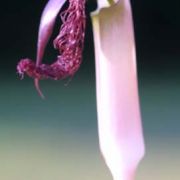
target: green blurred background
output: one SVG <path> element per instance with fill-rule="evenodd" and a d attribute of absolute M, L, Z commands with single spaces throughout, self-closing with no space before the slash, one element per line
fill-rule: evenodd
<path fill-rule="evenodd" d="M 88 14 L 96 8 L 95 1 L 87 0 L 87 11 L 88 19 L 83 64 L 72 80 L 66 85 L 68 80 L 60 81 L 42 81 L 41 86 L 46 97 L 46 100 L 42 100 L 38 95 L 34 88 L 32 79 L 26 77 L 22 82 L 16 73 L 16 65 L 19 59 L 23 57 L 27 57 L 34 58 L 36 51 L 36 43 L 39 21 L 42 10 L 46 2 L 42 0 L 36 1 L 29 0 L 23 1 L 18 0 L 1 2 L 1 20 L 0 35 L 1 39 L 0 48 L 0 58 L 1 62 L 0 69 L 0 180 L 68 180 L 72 179 L 83 180 L 108 180 L 112 179 L 99 152 L 98 142 L 96 109 L 94 63 L 94 59 L 93 40 L 90 20 Z M 180 64 L 180 48 L 179 44 L 180 40 L 180 10 L 179 12 L 180 2 L 172 0 L 171 2 L 162 0 L 154 1 L 133 0 L 132 3 L 134 18 L 137 53 L 139 84 L 142 117 L 146 146 L 146 155 L 139 167 L 136 180 L 149 180 L 153 179 L 172 180 L 180 179 L 180 108 L 180 76 L 179 72 Z M 55 58 L 56 54 L 52 47 L 52 41 L 58 31 L 59 22 L 57 21 L 56 28 L 45 55 L 45 60 L 48 64 Z"/>

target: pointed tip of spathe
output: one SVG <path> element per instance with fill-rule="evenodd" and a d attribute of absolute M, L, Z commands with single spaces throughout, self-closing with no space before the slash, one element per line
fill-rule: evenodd
<path fill-rule="evenodd" d="M 39 83 L 39 79 L 35 78 L 37 79 L 34 79 L 34 84 L 37 91 L 40 96 L 44 101 L 45 97 L 40 88 Z"/>

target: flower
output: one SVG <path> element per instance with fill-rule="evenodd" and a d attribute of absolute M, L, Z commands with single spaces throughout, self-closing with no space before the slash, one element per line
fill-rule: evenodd
<path fill-rule="evenodd" d="M 92 13 L 92 19 L 94 36 L 96 60 L 96 80 L 97 100 L 99 136 L 100 148 L 107 165 L 112 173 L 114 180 L 134 180 L 135 172 L 137 166 L 144 154 L 144 144 L 140 112 L 137 80 L 135 47 L 131 9 L 129 0 L 118 0 L 115 2 L 112 0 L 98 0 L 98 10 Z M 59 34 L 54 41 L 54 47 L 59 50 L 60 55 L 57 56 L 57 60 L 51 65 L 42 64 L 42 60 L 45 49 L 52 32 L 56 17 L 66 0 L 49 0 L 43 12 L 40 23 L 37 50 L 37 54 L 36 63 L 27 58 L 23 59 L 18 63 L 17 70 L 22 77 L 25 73 L 35 79 L 35 85 L 40 95 L 43 96 L 39 88 L 38 81 L 41 79 L 61 79 L 74 74 L 78 69 L 81 63 L 84 38 L 85 24 L 85 0 L 69 0 L 69 8 L 60 14 L 62 23 Z"/>
<path fill-rule="evenodd" d="M 104 0 L 98 0 L 98 10 L 92 13 L 92 19 L 95 45 L 96 65 L 96 85 L 97 99 L 98 119 L 99 139 L 101 151 L 108 166 L 115 180 L 133 180 L 135 175 L 135 171 L 138 164 L 144 154 L 144 145 L 140 113 L 138 91 L 137 81 L 136 64 L 135 47 L 132 17 L 129 0 L 120 0 L 115 2 Z"/>

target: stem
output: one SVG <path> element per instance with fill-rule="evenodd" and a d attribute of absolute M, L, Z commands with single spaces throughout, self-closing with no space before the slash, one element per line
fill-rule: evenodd
<path fill-rule="evenodd" d="M 113 174 L 112 173 L 113 179 L 114 180 L 134 180 L 135 178 L 135 172 L 136 168 L 135 167 L 134 171 L 127 171 L 123 173 L 122 172 L 120 173 L 121 172 L 117 172 Z"/>

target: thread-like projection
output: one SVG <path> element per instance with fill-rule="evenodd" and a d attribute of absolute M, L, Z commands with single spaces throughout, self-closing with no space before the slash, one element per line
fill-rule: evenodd
<path fill-rule="evenodd" d="M 59 50 L 59 54 L 56 60 L 51 65 L 41 63 L 43 64 L 36 65 L 35 62 L 28 58 L 23 59 L 18 63 L 17 67 L 17 71 L 19 75 L 23 78 L 25 74 L 35 79 L 38 91 L 40 91 L 38 85 L 38 80 L 47 79 L 52 79 L 56 80 L 63 79 L 69 76 L 73 76 L 74 74 L 79 68 L 82 61 L 82 53 L 84 44 L 85 28 L 86 21 L 85 8 L 85 0 L 68 0 L 69 4 L 68 8 L 64 11 L 60 13 L 60 17 L 62 22 L 58 36 L 55 39 L 53 43 L 55 49 Z"/>

